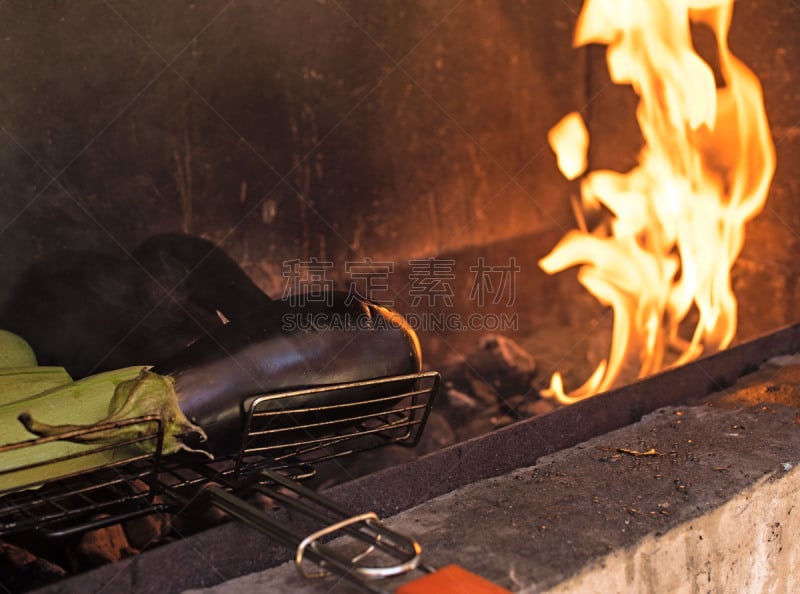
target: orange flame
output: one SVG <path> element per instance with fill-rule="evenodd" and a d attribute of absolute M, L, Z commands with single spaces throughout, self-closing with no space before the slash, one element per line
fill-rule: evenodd
<path fill-rule="evenodd" d="M 583 385 L 567 394 L 557 372 L 546 394 L 568 404 L 609 388 L 627 361 L 638 361 L 640 378 L 669 365 L 680 365 L 708 351 L 726 348 L 735 336 L 738 304 L 731 288 L 730 271 L 743 246 L 745 223 L 762 211 L 776 163 L 759 80 L 728 48 L 727 37 L 734 0 L 587 0 L 580 14 L 574 42 L 577 47 L 593 42 L 607 45 L 607 63 L 613 83 L 631 85 L 640 98 L 636 115 L 645 142 L 637 166 L 628 172 L 592 171 L 581 180 L 581 203 L 585 210 L 607 209 L 612 217 L 596 228 L 569 232 L 539 264 L 549 274 L 580 264 L 578 278 L 585 288 L 614 313 L 610 354 Z M 563 174 L 572 180 L 585 172 L 589 137 L 579 115 L 572 113 L 550 131 L 549 139 Z M 712 69 L 693 49 L 689 23 L 705 23 L 715 34 L 723 83 L 718 89 Z M 690 339 L 681 338 L 678 329 L 692 311 L 697 316 Z"/>

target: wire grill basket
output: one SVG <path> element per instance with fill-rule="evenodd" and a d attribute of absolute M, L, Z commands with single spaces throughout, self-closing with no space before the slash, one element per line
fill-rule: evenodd
<path fill-rule="evenodd" d="M 418 441 L 428 416 L 440 380 L 437 372 L 428 372 L 255 396 L 245 401 L 240 446 L 234 455 L 210 462 L 200 455 L 183 453 L 162 457 L 163 426 L 159 417 L 149 416 L 69 432 L 60 435 L 0 446 L 0 536 L 30 530 L 56 536 L 89 530 L 158 511 L 180 512 L 209 484 L 234 494 L 247 478 L 248 485 L 269 480 L 262 471 L 278 471 L 295 479 L 314 475 L 314 464 L 391 444 L 414 446 Z M 9 468 L 2 464 L 4 454 L 24 448 L 31 453 L 55 441 L 124 426 L 137 423 L 145 428 L 137 438 L 110 444 L 89 446 L 67 455 Z M 365 394 L 362 399 L 342 398 L 348 404 L 321 406 L 292 406 L 321 391 Z M 83 456 L 89 472 L 54 477 L 43 485 L 41 477 L 51 477 L 64 460 Z M 20 475 L 29 479 L 23 487 L 7 488 L 11 484 L 20 485 Z"/>

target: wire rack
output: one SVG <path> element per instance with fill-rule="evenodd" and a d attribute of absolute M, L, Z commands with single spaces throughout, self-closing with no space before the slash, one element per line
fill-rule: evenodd
<path fill-rule="evenodd" d="M 274 482 L 275 471 L 296 480 L 314 475 L 314 464 L 391 444 L 413 447 L 418 442 L 439 384 L 439 373 L 427 372 L 254 396 L 245 400 L 240 446 L 234 454 L 211 462 L 197 454 L 162 455 L 163 427 L 159 417 L 149 416 L 72 431 L 63 434 L 0 446 L 0 536 L 29 531 L 58 536 L 90 530 L 154 512 L 167 511 L 173 513 L 189 508 L 192 501 L 203 501 L 208 487 L 237 496 L 245 487 Z M 4 456 L 24 448 L 31 453 L 53 442 L 128 425 L 140 426 L 137 438 L 108 444 L 87 446 L 73 453 L 13 467 L 2 464 Z M 82 457 L 84 472 L 57 474 L 65 460 Z M 325 402 L 337 401 L 345 403 L 320 406 L 305 406 L 322 392 L 335 396 Z M 7 487 L 20 484 L 20 476 L 31 478 L 23 486 Z"/>

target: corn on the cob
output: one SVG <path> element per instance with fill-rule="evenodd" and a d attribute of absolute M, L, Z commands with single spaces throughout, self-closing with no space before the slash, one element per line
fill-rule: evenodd
<path fill-rule="evenodd" d="M 206 436 L 201 429 L 189 421 L 180 409 L 172 378 L 155 373 L 146 368 L 134 367 L 95 375 L 39 396 L 48 403 L 62 401 L 69 392 L 79 399 L 82 407 L 87 401 L 87 390 L 96 401 L 92 403 L 92 410 L 97 411 L 103 402 L 103 390 L 87 389 L 88 380 L 105 382 L 108 375 L 113 383 L 118 376 L 126 379 L 120 380 L 112 391 L 105 391 L 106 417 L 81 423 L 68 423 L 52 424 L 42 421 L 41 417 L 34 418 L 27 409 L 17 417 L 30 433 L 45 437 L 58 435 L 65 432 L 86 429 L 97 425 L 118 422 L 153 415 L 158 416 L 164 428 L 163 445 L 164 454 L 189 449 L 182 440 L 197 437 L 202 439 Z M 94 432 L 69 440 L 79 443 L 105 443 L 140 438 L 147 432 L 142 423 L 107 431 Z M 139 370 L 135 377 L 127 377 L 130 372 Z M 26 409 L 31 402 L 25 401 Z"/>
<path fill-rule="evenodd" d="M 64 368 L 52 366 L 39 366 L 29 367 L 18 367 L 0 368 L 0 407 L 29 398 L 37 394 L 61 385 L 73 382 L 71 378 Z"/>
<path fill-rule="evenodd" d="M 163 434 L 162 453 L 167 454 L 186 448 L 182 440 L 192 434 L 204 438 L 203 431 L 188 421 L 178 406 L 172 379 L 149 371 L 144 366 L 133 366 L 90 376 L 74 382 L 62 367 L 38 367 L 34 351 L 23 338 L 4 330 L 0 330 L 0 495 L 22 488 L 37 486 L 47 481 L 79 474 L 155 451 L 157 440 L 154 436 L 159 426 L 156 421 L 128 424 L 115 429 L 95 430 L 98 425 L 151 416 L 159 417 Z M 71 441 L 57 440 L 41 441 L 34 436 L 57 437 L 65 432 L 87 430 Z M 120 447 L 114 445 L 137 438 L 141 441 Z"/>
<path fill-rule="evenodd" d="M 36 436 L 27 431 L 18 418 L 20 414 L 27 413 L 35 418 L 53 422 L 81 424 L 89 424 L 102 420 L 107 414 L 112 395 L 120 383 L 136 377 L 142 368 L 136 367 L 101 374 L 46 390 L 35 395 L 0 406 L 0 445 L 8 445 L 33 440 Z M 0 492 L 17 488 L 31 483 L 36 484 L 61 476 L 68 476 L 103 465 L 105 456 L 87 456 L 66 461 L 49 463 L 63 457 L 92 450 L 91 446 L 54 441 L 47 443 L 28 446 L 0 453 Z M 41 465 L 30 469 L 11 472 L 32 465 Z"/>
<path fill-rule="evenodd" d="M 25 339 L 13 333 L 6 330 L 0 329 L 0 367 L 31 367 L 37 365 L 37 360 L 34 352 L 32 348 Z"/>

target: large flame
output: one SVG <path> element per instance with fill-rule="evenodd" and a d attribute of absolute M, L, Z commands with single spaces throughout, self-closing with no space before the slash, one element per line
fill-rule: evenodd
<path fill-rule="evenodd" d="M 603 304 L 613 308 L 614 320 L 610 353 L 584 385 L 566 394 L 559 373 L 554 374 L 548 394 L 567 404 L 611 387 L 625 362 L 638 361 L 640 378 L 669 365 L 678 365 L 709 351 L 725 348 L 735 336 L 738 306 L 731 288 L 730 271 L 743 246 L 745 223 L 761 212 L 776 164 L 759 82 L 753 73 L 731 53 L 726 42 L 734 0 L 587 0 L 579 17 L 574 45 L 607 44 L 607 63 L 613 83 L 631 85 L 640 98 L 636 116 L 645 142 L 636 167 L 629 172 L 591 171 L 581 180 L 581 207 L 588 211 L 607 210 L 608 218 L 596 228 L 570 231 L 539 264 L 551 274 L 579 264 L 578 280 Z M 589 136 L 578 113 L 571 113 L 549 133 L 549 141 L 558 158 L 559 168 L 571 180 L 584 174 Z M 713 70 L 693 49 L 690 22 L 707 24 L 716 36 L 722 80 L 718 89 Z M 693 327 L 682 337 L 691 312 Z"/>

